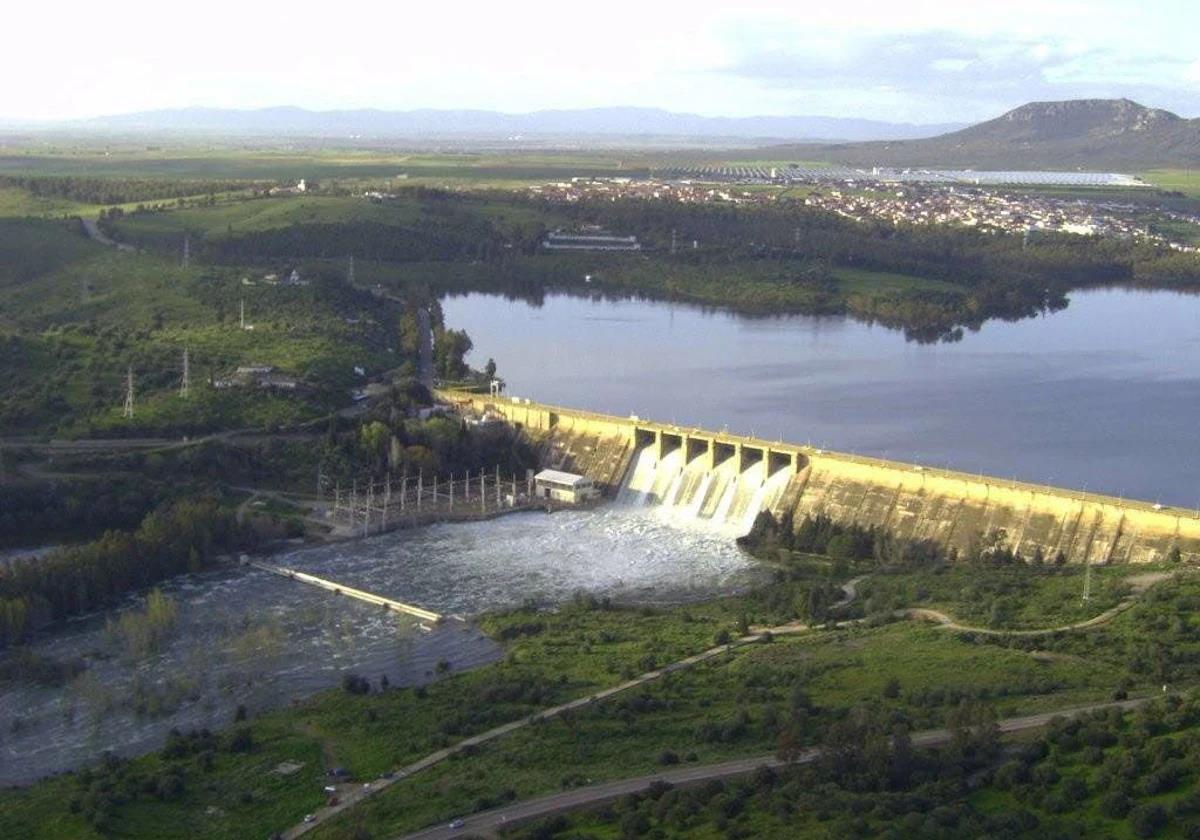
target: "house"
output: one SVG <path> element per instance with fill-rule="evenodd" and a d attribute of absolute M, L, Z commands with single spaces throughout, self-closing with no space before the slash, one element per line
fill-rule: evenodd
<path fill-rule="evenodd" d="M 243 377 L 247 377 L 268 374 L 274 372 L 274 366 L 262 364 L 253 364 L 249 365 L 239 366 L 236 370 L 236 375 Z"/>
<path fill-rule="evenodd" d="M 552 469 L 544 469 L 534 477 L 536 498 L 575 504 L 587 501 L 597 496 L 598 492 L 590 478 L 584 476 Z"/>

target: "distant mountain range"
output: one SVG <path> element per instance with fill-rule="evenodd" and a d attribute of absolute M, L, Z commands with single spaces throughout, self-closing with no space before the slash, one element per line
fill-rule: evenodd
<path fill-rule="evenodd" d="M 619 107 L 544 111 L 516 114 L 482 110 L 424 110 L 394 111 L 372 109 L 316 111 L 293 107 L 240 110 L 195 107 L 149 111 L 46 124 L 37 128 L 125 133 L 163 133 L 382 139 L 391 138 L 442 138 L 587 137 L 721 138 L 738 140 L 857 141 L 929 137 L 957 128 L 962 124 L 917 124 L 884 122 L 864 119 L 811 116 L 710 117 L 650 108 Z"/>
<path fill-rule="evenodd" d="M 1161 167 L 1200 167 L 1200 119 L 1186 119 L 1166 110 L 1148 108 L 1127 99 L 1090 99 L 1029 103 L 986 122 L 931 138 L 845 144 L 783 146 L 771 149 L 772 156 L 830 160 L 858 166 L 912 166 L 987 169 L 1111 169 L 1128 171 Z M 754 155 L 761 158 L 764 150 L 760 149 Z"/>

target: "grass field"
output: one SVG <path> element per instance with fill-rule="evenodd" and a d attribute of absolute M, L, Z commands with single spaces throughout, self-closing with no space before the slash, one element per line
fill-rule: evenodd
<path fill-rule="evenodd" d="M 502 186 L 544 182 L 570 176 L 646 174 L 647 166 L 638 154 L 522 152 L 492 154 L 404 152 L 344 149 L 315 150 L 194 144 L 159 148 L 118 147 L 102 152 L 93 146 L 0 148 L 0 174 L 83 175 L 94 177 L 143 177 L 184 179 L 229 178 L 294 182 L 300 179 L 350 181 L 412 181 L 418 183 L 473 183 Z"/>
<path fill-rule="evenodd" d="M 0 411 L 5 429 L 56 429 L 61 433 L 120 432 L 124 429 L 212 428 L 227 425 L 280 425 L 316 415 L 330 395 L 320 390 L 350 388 L 356 364 L 377 372 L 399 366 L 403 359 L 387 350 L 397 345 L 394 307 L 357 291 L 347 295 L 324 287 L 244 286 L 239 269 L 181 268 L 175 260 L 157 254 L 120 252 L 95 244 L 83 236 L 77 223 L 0 219 L 0 367 L 7 380 Z M 236 365 L 265 363 L 315 384 L 309 397 L 275 396 L 262 392 L 217 394 L 209 387 L 209 378 L 227 375 Z M 140 408 L 132 423 L 119 417 L 126 367 L 135 367 Z M 184 347 L 190 354 L 194 400 L 182 401 L 176 395 Z M 253 331 L 239 329 L 239 311 L 244 301 Z"/>
<path fill-rule="evenodd" d="M 1149 183 L 1166 190 L 1179 191 L 1192 198 L 1200 199 L 1200 171 L 1188 169 L 1163 169 L 1161 170 L 1153 170 L 1141 173 L 1141 177 Z"/>
<path fill-rule="evenodd" d="M 863 583 L 863 592 L 872 609 L 892 609 L 914 606 L 930 607 L 946 612 L 963 624 L 1006 629 L 1040 629 L 1084 621 L 1111 609 L 1130 593 L 1129 577 L 1163 569 L 1121 566 L 1093 566 L 1089 572 L 1078 566 L 1050 566 L 1034 567 L 1022 564 L 1015 567 L 944 566 L 935 570 L 876 575 Z M 1089 599 L 1084 603 L 1085 577 L 1090 577 Z"/>

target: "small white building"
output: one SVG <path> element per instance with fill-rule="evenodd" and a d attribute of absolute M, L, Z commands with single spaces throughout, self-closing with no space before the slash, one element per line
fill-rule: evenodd
<path fill-rule="evenodd" d="M 576 504 L 594 498 L 598 493 L 591 479 L 585 476 L 545 468 L 534 477 L 536 498 Z"/>

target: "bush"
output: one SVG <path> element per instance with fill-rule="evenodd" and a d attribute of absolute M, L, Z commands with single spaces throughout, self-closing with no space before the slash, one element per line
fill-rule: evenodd
<path fill-rule="evenodd" d="M 245 753 L 253 750 L 253 737 L 250 727 L 246 726 L 235 729 L 230 738 L 227 750 L 232 753 Z"/>
<path fill-rule="evenodd" d="M 371 688 L 369 680 L 362 676 L 354 673 L 347 673 L 343 675 L 342 684 L 343 689 L 349 693 L 357 695 L 364 695 L 370 692 Z"/>
<path fill-rule="evenodd" d="M 658 765 L 667 766 L 678 764 L 680 761 L 678 754 L 671 750 L 665 748 L 659 755 L 657 759 Z"/>
<path fill-rule="evenodd" d="M 1155 836 L 1167 823 L 1167 813 L 1161 805 L 1155 804 L 1144 804 L 1136 807 L 1129 814 L 1130 825 L 1135 835 L 1141 838 L 1149 838 Z"/>

